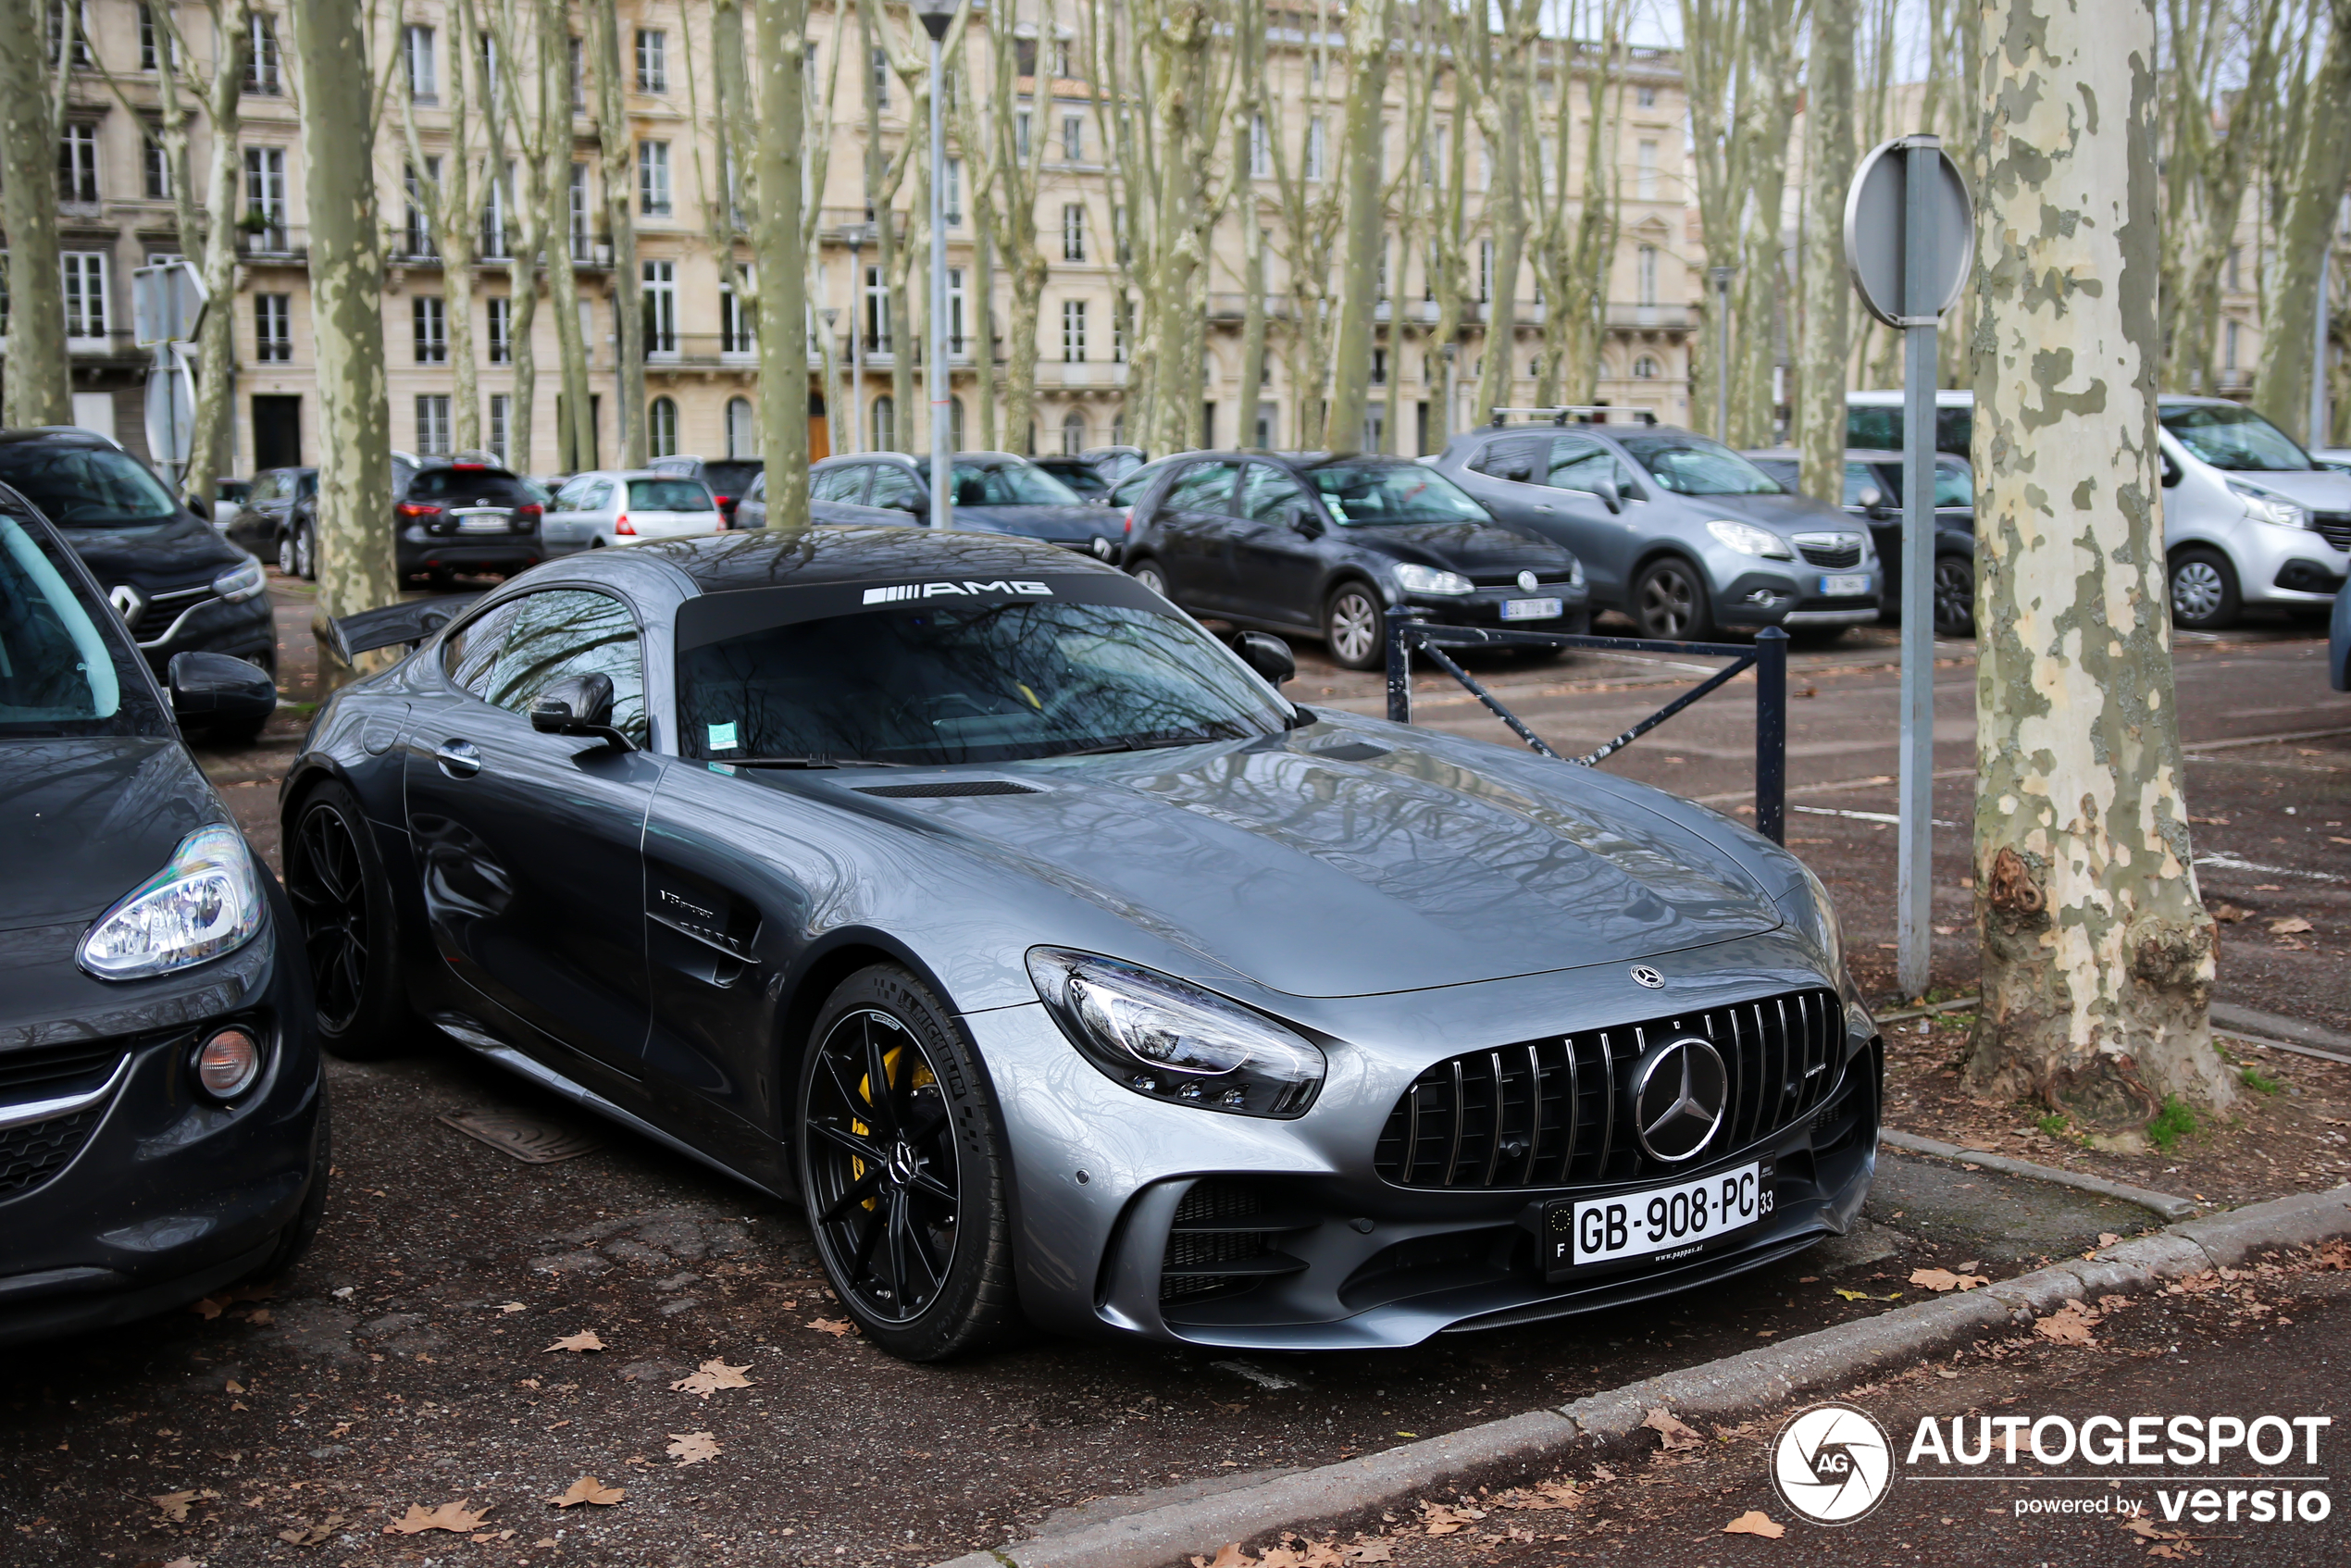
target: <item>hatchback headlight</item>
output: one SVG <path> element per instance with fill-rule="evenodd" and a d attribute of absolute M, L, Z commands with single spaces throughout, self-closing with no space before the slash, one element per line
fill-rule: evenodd
<path fill-rule="evenodd" d="M 1474 586 L 1469 579 L 1460 574 L 1412 563 L 1400 563 L 1395 568 L 1398 583 L 1408 593 L 1447 596 L 1467 595 L 1474 591 Z"/>
<path fill-rule="evenodd" d="M 242 603 L 255 597 L 267 588 L 266 571 L 257 560 L 249 560 L 243 565 L 229 571 L 215 579 L 211 585 L 212 591 L 230 603 Z"/>
<path fill-rule="evenodd" d="M 1270 1018 L 1175 977 L 1121 962 L 1071 951 L 1039 948 L 1027 954 L 1027 966 L 1039 996 L 1072 1043 L 1104 1075 L 1147 1098 L 1236 1114 L 1287 1118 L 1302 1114 L 1311 1104 L 1326 1072 L 1326 1060 L 1318 1046 Z"/>
<path fill-rule="evenodd" d="M 2290 499 L 2248 482 L 2233 479 L 2227 481 L 2229 490 L 2244 501 L 2247 516 L 2253 520 L 2295 529 L 2311 528 L 2312 516 L 2308 510 Z"/>
<path fill-rule="evenodd" d="M 1571 587 L 1581 587 L 1586 584 L 1586 575 L 1579 557 L 1574 560 L 1571 566 L 1569 583 Z"/>
<path fill-rule="evenodd" d="M 243 837 L 232 828 L 214 825 L 186 836 L 160 872 L 119 901 L 93 924 L 80 944 L 77 960 L 87 972 L 106 981 L 143 978 L 191 966 L 230 952 L 250 940 L 260 926 L 263 906 L 256 874 Z"/>
<path fill-rule="evenodd" d="M 1793 553 L 1786 541 L 1765 529 L 1737 521 L 1718 519 L 1710 521 L 1705 525 L 1710 535 L 1722 544 L 1741 554 L 1771 559 L 1793 560 Z"/>

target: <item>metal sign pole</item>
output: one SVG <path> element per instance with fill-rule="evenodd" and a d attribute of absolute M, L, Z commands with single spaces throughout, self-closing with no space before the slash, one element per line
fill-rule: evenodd
<path fill-rule="evenodd" d="M 1906 152 L 1904 315 L 1905 367 L 1897 907 L 1897 972 L 1903 996 L 1922 997 L 1929 983 L 1932 874 L 1933 686 L 1934 664 L 1932 613 L 1937 320 L 1941 307 L 1930 262 L 1937 251 L 1935 193 L 1942 155 L 1937 137 L 1909 137 Z"/>

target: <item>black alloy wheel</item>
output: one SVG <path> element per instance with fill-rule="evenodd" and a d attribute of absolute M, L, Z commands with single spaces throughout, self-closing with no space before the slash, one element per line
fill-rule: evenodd
<path fill-rule="evenodd" d="M 1643 638 L 1668 641 L 1704 641 L 1713 630 L 1707 589 L 1699 572 L 1692 564 L 1677 556 L 1665 556 L 1650 564 L 1636 579 L 1632 595 L 1632 616 Z"/>
<path fill-rule="evenodd" d="M 1972 636 L 1974 629 L 1974 575 L 1971 557 L 1955 554 L 1945 554 L 1935 557 L 1933 582 L 1933 625 L 1936 634 L 1955 638 Z"/>
<path fill-rule="evenodd" d="M 285 885 L 294 909 L 311 977 L 317 1025 L 324 1049 L 346 1060 L 376 1060 L 397 1049 L 407 1011 L 398 989 L 393 918 L 388 886 L 362 811 L 345 788 L 330 782 L 304 798 L 286 838 Z"/>
<path fill-rule="evenodd" d="M 834 1291 L 870 1336 L 891 1352 L 918 1362 L 942 1359 L 1001 1338 L 1018 1318 L 1011 1273 L 1005 1166 L 983 1073 L 944 1005 L 912 974 L 878 964 L 852 977 L 834 993 L 817 1021 L 801 1074 L 802 1187 L 811 1229 Z"/>

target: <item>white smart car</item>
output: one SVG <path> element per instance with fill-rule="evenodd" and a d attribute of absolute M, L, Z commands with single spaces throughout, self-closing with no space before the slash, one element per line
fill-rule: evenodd
<path fill-rule="evenodd" d="M 570 478 L 556 492 L 541 521 L 541 544 L 550 556 L 591 548 L 705 535 L 723 531 L 728 526 L 710 490 L 699 479 L 645 470 L 587 471 Z"/>

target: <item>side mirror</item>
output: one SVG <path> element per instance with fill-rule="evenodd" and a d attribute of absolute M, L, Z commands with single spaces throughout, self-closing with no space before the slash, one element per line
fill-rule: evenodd
<path fill-rule="evenodd" d="M 2160 483 L 2163 488 L 2176 487 L 2182 480 L 2183 474 L 2181 467 L 2167 454 L 2162 454 L 2162 472 Z"/>
<path fill-rule="evenodd" d="M 1325 530 L 1321 520 L 1312 508 L 1302 504 L 1294 504 L 1289 510 L 1287 523 L 1292 529 L 1309 539 L 1319 538 Z"/>
<path fill-rule="evenodd" d="M 1293 652 L 1282 638 L 1261 632 L 1246 631 L 1237 634 L 1231 645 L 1251 669 L 1277 687 L 1295 678 L 1296 666 Z"/>
<path fill-rule="evenodd" d="M 635 746 L 610 724 L 614 690 L 609 677 L 598 672 L 554 681 L 530 701 L 529 716 L 534 732 L 601 739 L 615 750 L 632 751 Z"/>
<path fill-rule="evenodd" d="M 168 682 L 174 713 L 182 726 L 211 725 L 225 728 L 257 728 L 274 713 L 279 697 L 270 674 L 242 659 L 216 653 L 186 652 L 174 655 L 168 667 Z"/>
<path fill-rule="evenodd" d="M 1603 477 L 1597 481 L 1595 492 L 1611 514 L 1621 514 L 1624 504 L 1622 491 L 1615 478 L 1611 475 Z"/>

